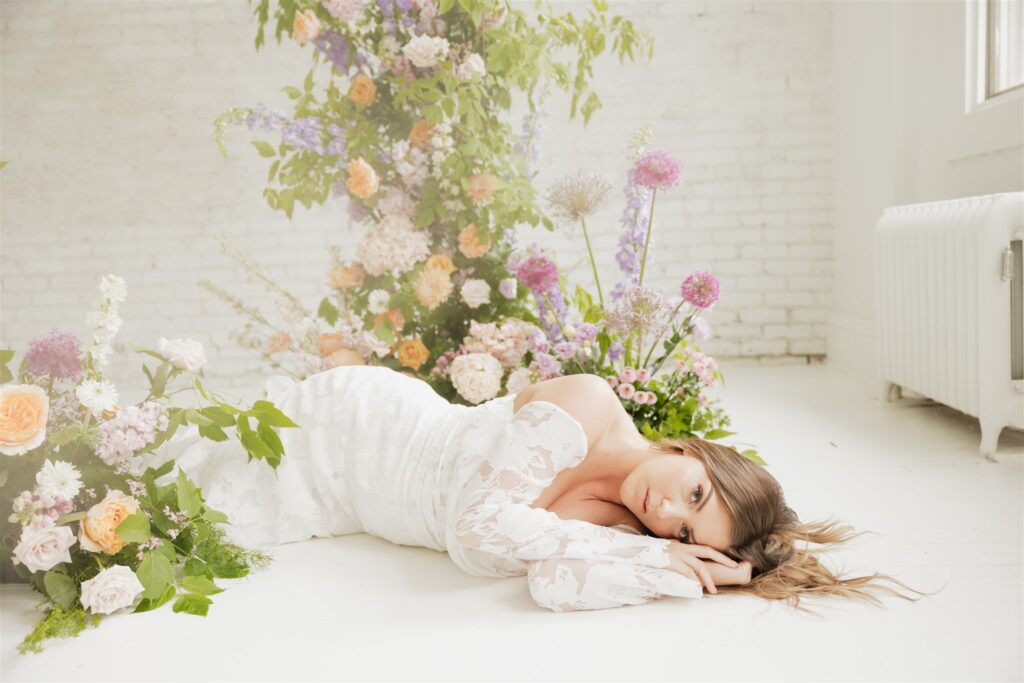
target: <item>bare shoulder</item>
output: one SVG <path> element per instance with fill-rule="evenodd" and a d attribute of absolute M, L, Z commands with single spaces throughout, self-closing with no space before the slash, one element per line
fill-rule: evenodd
<path fill-rule="evenodd" d="M 586 521 L 597 525 L 611 527 L 619 525 L 626 525 L 646 536 L 649 532 L 642 523 L 628 508 L 606 501 L 590 497 L 584 497 L 573 495 L 566 495 L 551 505 L 547 509 L 563 519 Z"/>
<path fill-rule="evenodd" d="M 613 420 L 618 402 L 612 389 L 603 378 L 592 374 L 574 374 L 547 380 L 528 387 L 522 390 L 515 399 L 513 409 L 517 411 L 527 403 L 541 400 L 556 404 L 567 412 L 581 424 L 587 436 L 589 447 L 592 448 L 603 437 Z"/>

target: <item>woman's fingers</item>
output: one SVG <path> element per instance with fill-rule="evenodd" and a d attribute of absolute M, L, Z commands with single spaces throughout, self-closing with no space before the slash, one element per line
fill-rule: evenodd
<path fill-rule="evenodd" d="M 717 593 L 717 590 L 714 584 L 709 571 L 707 568 L 699 558 L 694 558 L 692 561 L 696 564 L 689 564 L 699 575 L 703 584 L 708 591 L 712 593 Z"/>
<path fill-rule="evenodd" d="M 704 557 L 714 560 L 726 566 L 734 568 L 739 566 L 737 562 L 723 553 L 715 549 L 708 546 L 697 546 L 704 551 Z"/>

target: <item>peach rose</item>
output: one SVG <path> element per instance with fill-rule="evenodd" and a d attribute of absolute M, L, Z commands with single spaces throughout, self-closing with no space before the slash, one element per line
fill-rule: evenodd
<path fill-rule="evenodd" d="M 359 287 L 363 282 L 366 275 L 365 269 L 358 263 L 349 267 L 341 268 L 332 268 L 329 273 L 329 282 L 332 287 L 336 289 L 346 289 Z"/>
<path fill-rule="evenodd" d="M 413 125 L 409 137 L 409 141 L 411 145 L 421 148 L 425 146 L 429 142 L 433 135 L 433 127 L 426 120 L 422 119 L 416 121 Z"/>
<path fill-rule="evenodd" d="M 428 258 L 425 263 L 425 267 L 441 270 L 449 275 L 457 269 L 454 265 L 450 257 L 444 254 L 437 254 Z"/>
<path fill-rule="evenodd" d="M 373 80 L 364 74 L 358 74 L 353 82 L 348 93 L 349 99 L 359 106 L 370 106 L 375 100 L 377 88 Z"/>
<path fill-rule="evenodd" d="M 375 325 L 386 318 L 390 320 L 394 329 L 397 330 L 403 326 L 405 321 L 400 308 L 392 308 L 385 312 L 386 313 L 376 315 L 374 319 Z"/>
<path fill-rule="evenodd" d="M 471 175 L 468 182 L 468 192 L 473 202 L 479 205 L 485 205 L 490 202 L 496 188 L 495 179 L 487 172 L 480 173 Z"/>
<path fill-rule="evenodd" d="M 360 365 L 365 365 L 365 361 L 360 354 L 351 348 L 343 347 L 324 358 L 324 366 L 328 369 L 341 366 Z"/>
<path fill-rule="evenodd" d="M 402 366 L 410 368 L 415 371 L 418 371 L 420 367 L 429 357 L 430 353 L 420 339 L 416 338 L 399 342 L 396 351 L 396 356 Z"/>
<path fill-rule="evenodd" d="M 428 309 L 432 310 L 442 303 L 452 293 L 454 286 L 449 275 L 443 270 L 435 268 L 424 268 L 418 275 L 413 283 L 414 292 L 419 302 Z"/>
<path fill-rule="evenodd" d="M 477 258 L 487 253 L 490 248 L 490 242 L 485 242 L 481 243 L 478 236 L 478 229 L 476 225 L 471 223 L 463 228 L 460 232 L 459 237 L 459 251 L 468 258 Z"/>
<path fill-rule="evenodd" d="M 48 395 L 42 388 L 33 385 L 9 385 L 0 387 L 0 453 L 7 455 L 21 455 L 41 445 L 45 439 L 49 405 Z"/>
<path fill-rule="evenodd" d="M 117 554 L 123 547 L 125 542 L 116 532 L 116 528 L 129 516 L 138 511 L 139 503 L 132 497 L 112 488 L 104 499 L 92 506 L 81 521 L 78 540 L 82 548 L 90 552 L 103 552 L 109 555 Z"/>
<path fill-rule="evenodd" d="M 344 336 L 339 332 L 334 333 L 321 334 L 317 341 L 318 349 L 321 356 L 325 357 L 329 356 L 340 349 L 344 348 Z"/>
<path fill-rule="evenodd" d="M 349 162 L 347 169 L 349 174 L 346 185 L 352 195 L 362 199 L 366 199 L 375 194 L 379 188 L 379 179 L 373 168 L 361 157 L 357 159 Z"/>
<path fill-rule="evenodd" d="M 292 341 L 291 337 L 287 332 L 279 331 L 268 340 L 267 351 L 272 354 L 282 352 L 290 348 Z"/>
<path fill-rule="evenodd" d="M 115 418 L 122 408 L 123 407 L 116 403 L 112 409 L 107 409 L 102 411 L 100 417 L 104 420 L 110 420 Z"/>
<path fill-rule="evenodd" d="M 293 25 L 293 37 L 300 45 L 304 45 L 308 42 L 318 37 L 321 31 L 322 26 L 314 11 L 311 9 L 296 13 Z"/>

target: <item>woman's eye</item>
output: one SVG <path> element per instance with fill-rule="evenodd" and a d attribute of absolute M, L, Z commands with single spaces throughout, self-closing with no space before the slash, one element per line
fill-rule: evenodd
<path fill-rule="evenodd" d="M 679 540 L 684 543 L 688 541 L 689 535 L 688 528 L 684 525 L 681 530 L 679 536 Z"/>
<path fill-rule="evenodd" d="M 692 502 L 696 503 L 700 500 L 702 493 L 702 487 L 699 485 L 693 489 L 692 494 L 696 498 Z"/>

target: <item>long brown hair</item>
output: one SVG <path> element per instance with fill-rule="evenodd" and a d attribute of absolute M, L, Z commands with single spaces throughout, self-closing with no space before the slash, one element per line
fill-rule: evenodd
<path fill-rule="evenodd" d="M 752 594 L 768 600 L 785 600 L 798 610 L 809 611 L 800 606 L 800 595 L 855 597 L 882 606 L 882 602 L 866 589 L 880 590 L 910 601 L 921 599 L 906 596 L 881 582 L 889 581 L 920 595 L 932 595 L 918 591 L 887 575 L 877 573 L 867 576 L 842 579 L 821 563 L 817 556 L 821 551 L 797 547 L 797 541 L 832 546 L 843 545 L 868 531 L 857 532 L 849 525 L 831 521 L 802 523 L 794 510 L 787 505 L 781 486 L 767 470 L 728 446 L 697 438 L 677 439 L 668 438 L 652 444 L 663 453 L 692 455 L 702 461 L 716 491 L 720 495 L 733 523 L 732 544 L 724 553 L 739 561 L 746 560 L 752 564 L 752 578 L 749 584 L 719 587 L 718 593 Z"/>

